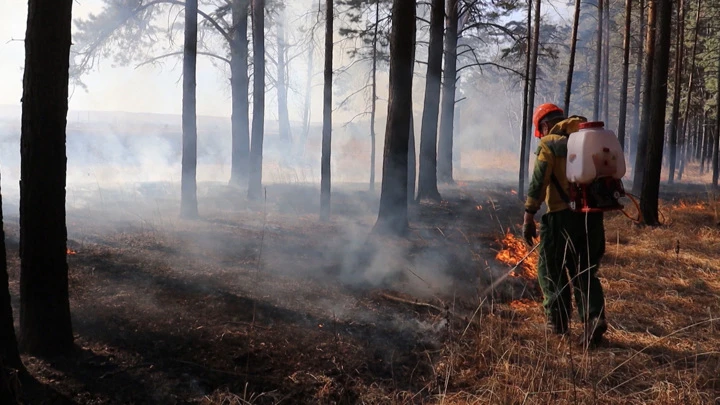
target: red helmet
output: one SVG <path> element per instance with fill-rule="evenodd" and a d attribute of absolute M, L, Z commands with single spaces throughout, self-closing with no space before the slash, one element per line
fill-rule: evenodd
<path fill-rule="evenodd" d="M 533 116 L 533 125 L 535 129 L 534 134 L 535 137 L 540 138 L 542 136 L 539 130 L 539 125 L 541 120 L 550 113 L 557 112 L 563 113 L 563 110 L 554 104 L 550 103 L 545 103 L 538 106 L 535 110 Z"/>

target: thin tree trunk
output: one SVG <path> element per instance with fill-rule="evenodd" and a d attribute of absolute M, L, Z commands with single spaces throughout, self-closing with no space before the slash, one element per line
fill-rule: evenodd
<path fill-rule="evenodd" d="M 650 107 L 652 111 L 649 128 L 652 135 L 649 139 L 647 151 L 647 163 L 643 173 L 643 181 L 640 198 L 640 208 L 644 223 L 650 225 L 659 225 L 658 206 L 660 179 L 666 110 L 668 72 L 670 55 L 672 8 L 672 0 L 657 0 L 657 50 L 653 67 L 653 78 L 651 90 L 653 95 Z"/>
<path fill-rule="evenodd" d="M 408 146 L 412 113 L 413 45 L 415 41 L 415 26 L 416 0 L 394 0 L 392 12 L 392 31 L 390 43 L 390 90 L 384 152 L 383 175 L 378 218 L 374 230 L 377 232 L 404 235 L 408 230 L 407 178 L 408 166 Z"/>
<path fill-rule="evenodd" d="M 706 112 L 702 112 L 700 117 L 701 121 L 701 145 L 700 168 L 700 175 L 704 174 L 705 169 L 705 165 L 707 154 L 708 139 L 707 122 L 707 116 Z"/>
<path fill-rule="evenodd" d="M 603 113 L 603 120 L 607 128 L 611 127 L 609 120 L 610 120 L 609 109 L 609 82 L 610 71 L 609 67 L 610 53 L 610 0 L 605 0 L 603 11 L 604 16 L 603 21 L 604 27 L 603 29 L 605 37 L 603 43 L 603 83 L 602 87 L 603 95 L 603 105 L 602 109 Z"/>
<path fill-rule="evenodd" d="M 249 106 L 248 97 L 249 91 L 248 68 L 248 39 L 247 35 L 249 0 L 232 0 L 232 18 L 233 22 L 232 39 L 230 44 L 231 54 L 231 84 L 232 102 L 231 128 L 232 135 L 231 172 L 230 185 L 240 186 L 246 183 L 249 163 Z"/>
<path fill-rule="evenodd" d="M 20 287 L 20 345 L 27 353 L 47 357 L 69 354 L 74 349 L 68 289 L 67 238 L 65 203 L 66 195 L 66 121 L 68 106 L 69 63 L 71 40 L 71 0 L 29 0 L 25 41 L 25 65 L 23 81 L 21 136 L 20 225 L 20 254 L 21 264 Z"/>
<path fill-rule="evenodd" d="M 407 203 L 409 207 L 415 204 L 415 199 L 417 176 L 417 169 L 416 146 L 414 126 L 414 115 L 413 106 L 411 101 L 411 107 L 408 144 L 408 166 Z M 416 56 L 416 38 L 413 38 L 412 49 L 412 65 L 411 74 L 414 79 L 414 75 Z"/>
<path fill-rule="evenodd" d="M 628 155 L 630 162 L 634 161 L 634 155 L 636 154 L 637 144 L 640 128 L 640 110 L 642 79 L 642 66 L 644 53 L 643 50 L 643 40 L 639 38 L 636 54 L 635 78 L 633 102 L 633 133 L 632 131 L 630 142 L 626 142 L 628 145 Z M 645 28 L 645 0 L 639 0 L 639 30 L 641 38 Z"/>
<path fill-rule="evenodd" d="M 262 193 L 262 172 L 264 129 L 265 95 L 265 51 L 264 22 L 265 0 L 253 0 L 253 5 L 252 9 L 253 17 L 253 108 L 252 131 L 250 158 L 250 168 L 248 190 L 248 198 L 251 200 L 256 200 L 260 198 Z"/>
<path fill-rule="evenodd" d="M 523 106 L 521 130 L 519 176 L 518 195 L 521 200 L 524 200 L 525 181 L 528 176 L 529 152 L 529 146 L 532 128 L 531 120 L 532 120 L 528 98 L 529 88 L 531 50 L 532 10 L 532 1 L 528 0 L 527 9 L 527 25 L 526 30 L 527 34 L 526 43 L 526 53 L 523 95 Z"/>
<path fill-rule="evenodd" d="M 572 84 L 576 51 L 578 27 L 581 8 L 581 0 L 575 0 L 575 5 L 572 30 L 571 38 L 570 51 L 568 70 L 566 81 L 564 100 L 564 111 L 567 115 L 570 108 L 570 103 L 572 88 Z M 625 0 L 629 2 L 633 0 Z"/>
<path fill-rule="evenodd" d="M 714 145 L 712 163 L 713 170 L 712 179 L 712 184 L 714 188 L 718 189 L 718 180 L 720 176 L 720 160 L 719 156 L 720 144 L 720 91 L 716 91 L 716 115 Z M 716 83 L 720 83 L 720 68 L 718 68 L 717 71 Z M 718 54 L 717 66 L 720 67 L 720 52 Z"/>
<path fill-rule="evenodd" d="M 441 87 L 444 19 L 445 0 L 433 0 L 431 8 L 430 35 L 428 53 L 428 59 L 421 131 L 419 178 L 418 193 L 417 197 L 418 201 L 425 199 L 439 202 L 441 198 L 437 185 L 437 129 Z"/>
<path fill-rule="evenodd" d="M 442 88 L 442 98 L 439 141 L 438 146 L 438 157 L 437 170 L 438 180 L 447 184 L 454 184 L 452 163 L 454 114 L 457 72 L 458 13 L 458 0 L 448 0 L 447 21 L 447 28 L 445 38 L 444 50 L 445 54 L 444 69 Z"/>
<path fill-rule="evenodd" d="M 21 370 L 25 370 L 20 358 L 18 348 L 18 344 L 15 332 L 8 277 L 5 238 L 3 222 L 2 201 L 2 196 L 0 192 L 0 362 L 5 366 Z M 4 374 L 4 370 L 0 365 L 0 373 Z"/>
<path fill-rule="evenodd" d="M 682 181 L 683 173 L 684 175 L 685 164 L 687 160 L 687 155 L 688 143 L 687 139 L 686 126 L 684 122 L 684 117 L 680 122 L 683 127 L 681 135 L 680 156 L 680 163 L 677 178 L 678 181 Z"/>
<path fill-rule="evenodd" d="M 645 78 L 643 84 L 643 101 L 642 116 L 639 133 L 638 132 L 635 164 L 633 174 L 633 183 L 632 192 L 637 195 L 641 193 L 643 178 L 643 173 L 645 166 L 647 149 L 649 137 L 648 133 L 649 129 L 651 110 L 651 103 L 653 96 L 651 91 L 655 48 L 655 34 L 656 2 L 660 0 L 647 0 L 648 8 L 648 12 L 645 48 Z"/>
<path fill-rule="evenodd" d="M 604 0 L 598 0 L 598 23 L 596 37 L 596 53 L 594 93 L 593 116 L 593 121 L 598 121 L 600 118 L 601 96 L 602 96 L 601 89 L 602 63 L 602 59 L 603 51 L 602 47 L 603 39 L 603 26 L 604 15 L 603 11 L 604 5 Z"/>
<path fill-rule="evenodd" d="M 371 104 L 370 127 L 371 146 L 370 167 L 370 191 L 375 191 L 376 165 L 376 135 L 375 128 L 377 105 L 377 47 L 379 26 L 380 0 L 375 0 L 375 22 L 372 45 L 373 48 L 372 53 L 372 97 Z"/>
<path fill-rule="evenodd" d="M 620 107 L 618 119 L 618 139 L 620 144 L 624 149 L 625 143 L 627 106 L 629 75 L 630 42 L 632 14 L 632 0 L 626 0 L 625 7 L 625 25 L 623 51 L 623 66 L 621 90 L 620 101 Z"/>
<path fill-rule="evenodd" d="M 694 87 L 694 74 L 696 63 L 696 56 L 698 36 L 699 26 L 701 11 L 702 0 L 697 0 L 697 9 L 695 21 L 695 26 L 693 32 L 693 42 L 690 61 L 690 65 L 685 107 L 683 115 L 683 127 L 682 131 L 685 137 L 685 142 L 689 144 L 689 140 L 687 128 L 689 117 L 690 106 L 692 102 L 692 94 Z M 684 162 L 688 157 L 684 156 Z M 686 149 L 686 156 L 688 151 Z M 692 149 L 689 149 L 690 153 Z"/>
<path fill-rule="evenodd" d="M 183 79 L 182 121 L 183 135 L 181 189 L 181 199 L 180 216 L 184 218 L 198 218 L 196 173 L 197 169 L 197 128 L 196 105 L 196 80 L 197 58 L 197 0 L 187 0 L 185 8 L 185 25 Z"/>
<path fill-rule="evenodd" d="M 276 88 L 278 100 L 278 111 L 279 139 L 289 145 L 292 143 L 292 137 L 289 117 L 288 104 L 288 79 L 287 74 L 288 68 L 286 58 L 286 37 L 284 27 L 285 22 L 283 8 L 279 12 L 276 35 L 277 39 L 277 83 Z"/>
<path fill-rule="evenodd" d="M 528 109 L 527 114 L 528 120 L 532 120 L 534 106 L 535 106 L 536 81 L 537 77 L 537 69 L 540 33 L 540 22 L 541 0 L 534 0 L 533 21 L 533 35 L 530 60 L 530 75 L 528 95 Z M 528 134 L 526 138 L 526 143 L 525 148 L 528 159 L 524 162 L 527 168 L 529 165 L 530 143 L 532 136 Z M 532 126 L 530 122 L 526 125 L 532 134 Z M 527 173 L 525 175 L 527 179 Z"/>
<path fill-rule="evenodd" d="M 677 139 L 678 139 L 678 123 L 680 107 L 682 82 L 682 76 L 684 53 L 684 0 L 679 0 L 680 3 L 678 7 L 677 14 L 676 45 L 675 50 L 674 83 L 673 101 L 669 133 L 669 151 L 668 183 L 673 184 L 675 176 Z"/>
<path fill-rule="evenodd" d="M 323 114 L 322 145 L 321 168 L 321 193 L 320 216 L 321 220 L 329 220 L 331 212 L 331 147 L 332 125 L 332 96 L 333 42 L 333 21 L 334 17 L 333 8 L 333 0 L 326 0 L 326 20 L 325 43 L 324 83 Z"/>

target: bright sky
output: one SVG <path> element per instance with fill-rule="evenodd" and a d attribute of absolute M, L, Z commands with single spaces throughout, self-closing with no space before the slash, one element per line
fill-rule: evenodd
<path fill-rule="evenodd" d="M 103 61 L 99 70 L 82 79 L 88 86 L 88 91 L 79 88 L 71 89 L 70 110 L 95 110 L 166 113 L 181 114 L 181 80 L 182 64 L 179 58 L 176 63 L 169 60 L 163 68 L 149 66 L 136 69 L 132 67 L 120 68 L 112 68 L 110 61 Z M 19 107 L 22 93 L 22 78 L 24 62 L 24 44 L 21 40 L 25 37 L 27 9 L 27 0 L 0 0 L 0 49 L 0 78 L 0 105 L 13 105 Z M 230 116 L 230 100 L 225 77 L 202 56 L 198 61 L 198 115 Z M 77 0 L 73 6 L 73 18 L 81 18 L 92 12 L 99 12 L 102 6 L 102 0 Z"/>

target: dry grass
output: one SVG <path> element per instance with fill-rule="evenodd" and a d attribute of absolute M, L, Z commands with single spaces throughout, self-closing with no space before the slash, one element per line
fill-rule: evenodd
<path fill-rule="evenodd" d="M 610 329 L 606 335 L 607 341 L 599 348 L 584 351 L 578 343 L 581 324 L 574 322 L 571 336 L 560 338 L 546 333 L 540 303 L 526 300 L 483 307 L 478 323 L 445 347 L 441 360 L 436 363 L 437 384 L 428 388 L 436 403 L 451 404 L 597 403 L 608 404 L 660 403 L 665 404 L 711 404 L 720 402 L 720 246 L 717 210 L 718 203 L 712 196 L 704 201 L 686 201 L 661 205 L 667 225 L 657 228 L 637 227 L 619 213 L 609 214 L 606 220 L 607 251 L 600 274 L 605 292 Z"/>

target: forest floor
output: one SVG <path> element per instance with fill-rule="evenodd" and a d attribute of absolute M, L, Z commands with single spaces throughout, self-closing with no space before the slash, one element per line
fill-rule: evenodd
<path fill-rule="evenodd" d="M 586 352 L 578 343 L 580 324 L 573 322 L 571 337 L 559 338 L 545 332 L 539 292 L 531 267 L 522 266 L 504 279 L 512 267 L 495 259 L 503 247 L 510 263 L 524 256 L 524 246 L 515 244 L 522 216 L 522 205 L 509 185 L 459 182 L 456 187 L 442 189 L 443 204 L 422 204 L 412 210 L 411 233 L 406 239 L 370 235 L 377 210 L 377 194 L 365 191 L 366 185 L 335 187 L 332 222 L 318 222 L 319 191 L 314 185 L 268 185 L 265 200 L 248 204 L 244 193 L 218 184 L 200 184 L 200 220 L 178 220 L 177 184 L 147 184 L 115 190 L 98 187 L 68 191 L 68 212 L 70 292 L 77 356 L 49 361 L 23 355 L 24 362 L 39 384 L 25 390 L 25 403 L 123 404 L 408 403 L 720 403 L 720 229 L 717 198 L 699 186 L 672 189 L 660 204 L 665 225 L 658 228 L 639 228 L 619 212 L 606 215 L 607 251 L 600 274 L 605 291 L 610 328 L 603 346 Z M 17 217 L 6 214 L 10 283 L 16 310 L 19 278 Z"/>

